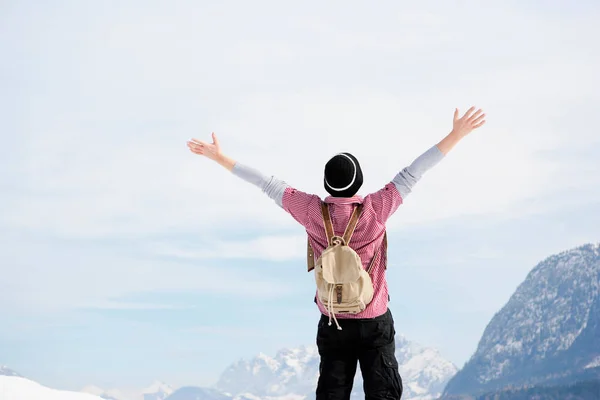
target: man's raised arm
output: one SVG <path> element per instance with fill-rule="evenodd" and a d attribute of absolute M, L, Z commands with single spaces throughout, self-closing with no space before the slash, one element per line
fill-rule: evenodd
<path fill-rule="evenodd" d="M 462 118 L 458 118 L 459 110 L 455 108 L 452 131 L 437 144 L 429 149 L 396 175 L 393 182 L 403 199 L 410 194 L 413 187 L 421 178 L 425 172 L 442 160 L 444 156 L 450 152 L 455 145 L 473 130 L 481 126 L 485 123 L 485 115 L 480 108 L 475 112 L 475 107 L 471 107 Z"/>
<path fill-rule="evenodd" d="M 228 157 L 222 153 L 220 145 L 216 135 L 212 133 L 213 142 L 209 143 L 194 139 L 187 142 L 188 147 L 193 153 L 204 156 L 216 162 L 240 178 L 258 187 L 281 207 L 283 207 L 282 202 L 284 192 L 290 186 L 273 176 L 268 177 L 257 170 L 248 166 L 242 164 Z"/>
<path fill-rule="evenodd" d="M 430 148 L 418 157 L 408 166 L 402 169 L 394 178 L 390 183 L 380 190 L 368 195 L 373 203 L 374 208 L 380 221 L 385 222 L 397 209 L 411 192 L 414 186 L 422 177 L 426 172 L 441 161 L 456 144 L 473 130 L 481 126 L 485 123 L 485 115 L 480 108 L 475 112 L 475 107 L 471 107 L 462 118 L 458 118 L 458 109 L 455 109 L 453 123 L 453 128 L 451 132 L 438 143 Z"/>

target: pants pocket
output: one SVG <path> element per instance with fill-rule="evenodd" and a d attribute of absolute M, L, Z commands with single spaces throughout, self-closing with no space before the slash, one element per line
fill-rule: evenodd
<path fill-rule="evenodd" d="M 401 378 L 398 369 L 398 363 L 393 352 L 389 348 L 385 350 L 381 349 L 364 354 L 361 360 L 361 369 L 364 382 L 365 400 L 400 400 L 402 395 L 403 390 Z"/>
<path fill-rule="evenodd" d="M 386 372 L 386 375 L 389 386 L 388 387 L 390 392 L 390 399 L 394 399 L 398 400 L 401 398 L 403 391 L 403 386 L 401 377 L 399 371 L 399 366 L 394 354 L 386 353 L 382 353 L 382 360 L 383 368 Z"/>

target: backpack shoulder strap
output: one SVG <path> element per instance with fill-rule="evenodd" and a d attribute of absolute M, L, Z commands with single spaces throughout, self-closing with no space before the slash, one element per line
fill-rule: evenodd
<path fill-rule="evenodd" d="M 308 272 L 312 271 L 315 267 L 314 251 L 313 251 L 312 247 L 308 238 L 307 239 L 307 268 Z"/>
<path fill-rule="evenodd" d="M 362 212 L 363 206 L 364 205 L 360 204 L 356 207 L 355 207 L 351 216 L 349 222 L 343 235 L 344 242 L 345 242 L 348 246 L 350 241 L 356 227 L 359 218 Z"/>
<path fill-rule="evenodd" d="M 328 246 L 329 245 L 331 244 L 331 240 L 334 236 L 334 232 L 332 224 L 328 207 L 326 203 L 322 201 L 321 206 L 321 208 L 322 212 L 324 225 L 326 233 Z"/>
<path fill-rule="evenodd" d="M 328 207 L 325 202 L 321 202 L 321 208 L 323 220 L 327 238 L 328 245 L 331 245 L 331 240 L 334 236 L 334 232 L 332 224 Z M 315 267 L 314 251 L 307 237 L 307 268 L 308 272 L 312 271 Z M 349 224 L 344 235 L 345 239 L 348 232 L 350 237 L 354 230 L 358 218 L 357 214 L 356 219 L 353 225 Z M 354 216 L 356 213 L 356 209 L 351 218 L 351 223 Z M 349 231 L 350 226 L 352 229 Z"/>
<path fill-rule="evenodd" d="M 374 262 L 382 248 L 382 246 L 386 252 L 387 250 L 387 231 L 386 233 L 385 231 L 382 245 L 379 247 L 372 258 L 367 270 L 367 273 L 370 274 L 374 264 Z M 387 269 L 387 264 L 385 268 Z"/>

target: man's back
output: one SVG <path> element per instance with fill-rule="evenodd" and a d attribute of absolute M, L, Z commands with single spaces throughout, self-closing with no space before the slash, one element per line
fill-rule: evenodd
<path fill-rule="evenodd" d="M 374 290 L 373 299 L 362 312 L 355 314 L 340 314 L 337 318 L 350 318 L 355 319 L 372 318 L 384 314 L 387 308 L 389 298 L 387 283 L 385 279 L 385 272 L 387 265 L 387 260 L 385 248 L 377 252 L 384 244 L 384 239 L 386 230 L 385 223 L 389 217 L 402 204 L 402 198 L 392 183 L 379 191 L 368 195 L 364 199 L 360 196 L 355 196 L 348 198 L 339 198 L 330 196 L 322 200 L 317 196 L 308 194 L 291 188 L 287 189 L 283 195 L 283 207 L 300 223 L 305 227 L 315 261 L 328 246 L 321 208 L 322 201 L 327 203 L 335 235 L 342 236 L 356 205 L 363 204 L 363 209 L 350 243 L 350 247 L 355 250 L 360 257 L 364 268 L 368 267 L 374 257 L 371 274 Z M 328 314 L 326 307 L 317 299 L 317 305 L 323 314 Z"/>

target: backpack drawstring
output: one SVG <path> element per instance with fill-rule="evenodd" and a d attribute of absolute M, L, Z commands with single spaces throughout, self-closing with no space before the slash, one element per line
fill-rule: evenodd
<path fill-rule="evenodd" d="M 330 288 L 329 292 L 328 307 L 329 317 L 329 321 L 328 325 L 331 326 L 332 324 L 331 319 L 332 321 L 332 316 L 336 324 L 338 330 L 342 330 L 342 329 L 338 322 L 334 312 L 333 311 L 333 293 L 335 286 L 336 285 L 331 285 Z"/>

